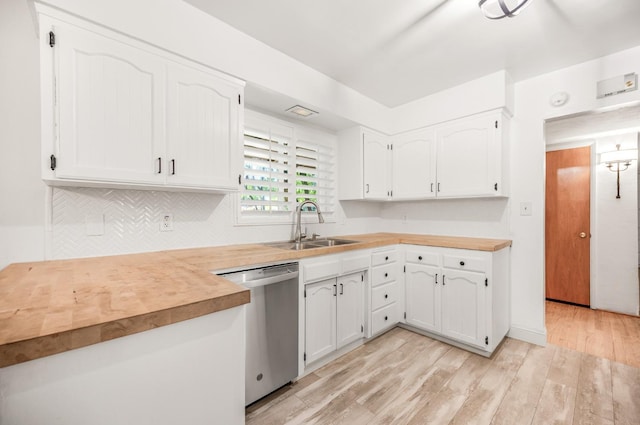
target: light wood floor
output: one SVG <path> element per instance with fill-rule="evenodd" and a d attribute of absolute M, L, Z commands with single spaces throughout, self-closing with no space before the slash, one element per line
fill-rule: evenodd
<path fill-rule="evenodd" d="M 640 317 L 619 314 L 547 301 L 546 306 L 546 322 L 548 343 L 575 350 L 623 363 L 640 368 Z"/>
<path fill-rule="evenodd" d="M 386 334 L 354 350 L 297 382 L 247 409 L 246 421 L 247 425 L 292 424 L 346 424 L 350 425 L 413 424 L 581 424 L 640 424 L 640 369 L 599 357 L 554 345 L 542 347 L 507 338 L 491 360 L 400 328 L 395 328 Z"/>

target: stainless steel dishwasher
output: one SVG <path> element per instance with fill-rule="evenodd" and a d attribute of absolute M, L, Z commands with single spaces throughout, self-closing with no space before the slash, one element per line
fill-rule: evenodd
<path fill-rule="evenodd" d="M 298 263 L 287 263 L 244 270 L 214 272 L 233 282 L 247 287 L 251 293 L 251 301 L 246 308 L 246 356 L 245 379 L 245 405 L 248 405 L 290 382 L 298 375 Z"/>

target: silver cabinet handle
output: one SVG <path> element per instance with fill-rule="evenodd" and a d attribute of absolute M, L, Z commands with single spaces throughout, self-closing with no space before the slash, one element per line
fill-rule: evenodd
<path fill-rule="evenodd" d="M 369 193 L 369 184 L 366 184 L 366 192 L 364 193 Z"/>
<path fill-rule="evenodd" d="M 434 186 L 433 188 L 434 184 L 432 183 L 431 182 L 430 189 L 431 193 L 435 192 L 434 191 Z"/>
<path fill-rule="evenodd" d="M 344 286 L 341 282 L 340 287 L 340 294 L 343 295 L 344 293 Z"/>
<path fill-rule="evenodd" d="M 175 159 L 172 159 L 171 162 L 171 175 L 175 175 Z"/>
<path fill-rule="evenodd" d="M 333 290 L 333 295 L 336 296 L 337 294 L 337 286 L 335 283 L 333 286 L 334 292 Z"/>
<path fill-rule="evenodd" d="M 440 192 L 440 182 L 438 182 L 437 185 L 437 192 Z"/>
<path fill-rule="evenodd" d="M 437 286 L 438 282 L 438 274 L 435 274 L 435 283 Z"/>
<path fill-rule="evenodd" d="M 157 160 L 157 166 L 158 164 L 157 170 L 157 174 L 161 174 L 162 172 L 162 161 L 161 157 L 158 157 Z"/>

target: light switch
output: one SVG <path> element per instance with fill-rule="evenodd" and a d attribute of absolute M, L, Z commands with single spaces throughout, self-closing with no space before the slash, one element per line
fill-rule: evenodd
<path fill-rule="evenodd" d="M 531 216 L 532 214 L 532 202 L 521 202 L 520 205 L 520 215 L 523 216 Z"/>

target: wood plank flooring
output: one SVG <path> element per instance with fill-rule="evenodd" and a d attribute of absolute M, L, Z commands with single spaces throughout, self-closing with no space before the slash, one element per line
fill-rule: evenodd
<path fill-rule="evenodd" d="M 640 369 L 604 358 L 554 345 L 542 347 L 507 338 L 490 360 L 401 328 L 395 328 L 384 335 L 352 351 L 313 373 L 248 408 L 246 416 L 247 425 L 317 424 L 380 425 L 405 424 L 628 424 L 640 424 Z"/>
<path fill-rule="evenodd" d="M 548 343 L 575 350 L 640 368 L 640 317 L 619 314 L 559 303 L 546 301 L 546 322 Z M 640 417 L 637 422 L 640 424 Z"/>

